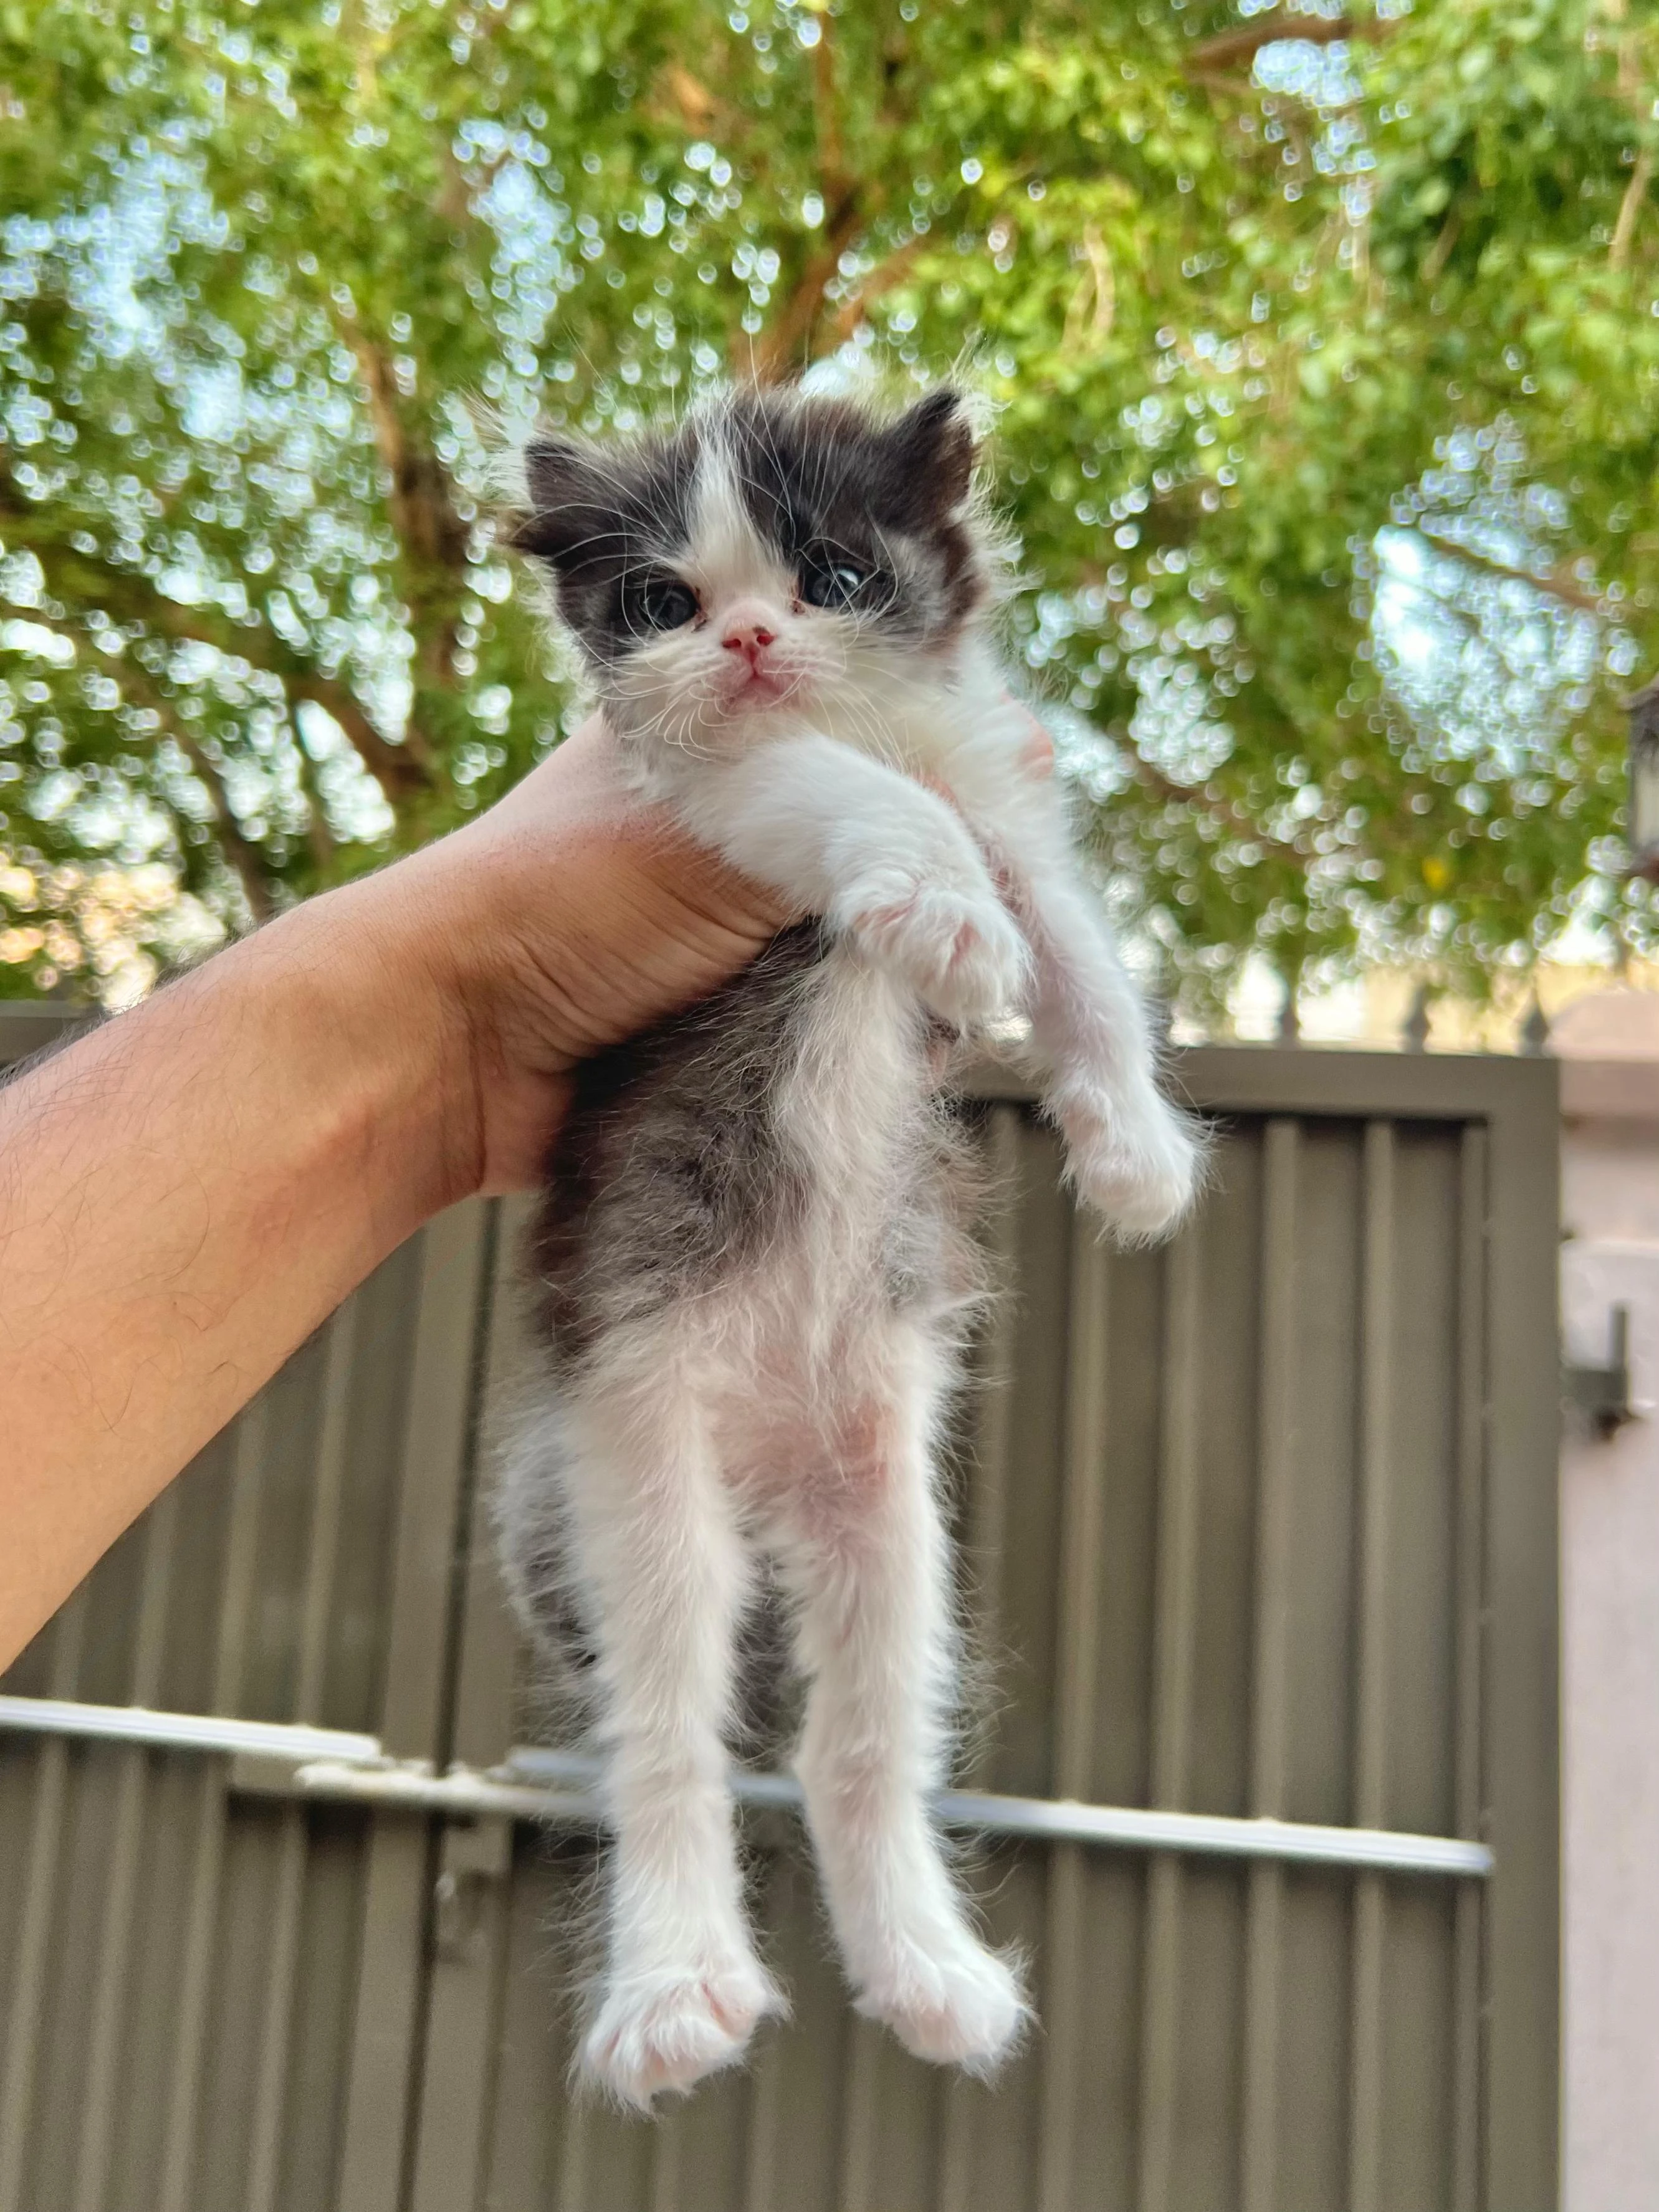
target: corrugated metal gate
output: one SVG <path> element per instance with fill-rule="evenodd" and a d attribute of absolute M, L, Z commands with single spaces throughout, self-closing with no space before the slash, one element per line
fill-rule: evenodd
<path fill-rule="evenodd" d="M 569 2104 L 562 2090 L 592 1851 L 569 1765 L 523 1751 L 534 1724 L 488 1553 L 477 1443 L 513 1364 L 508 1224 L 482 1205 L 447 1216 L 387 1262 L 112 1553 L 4 1681 L 0 1780 L 0 2212 L 1105 2212 L 1528 2210 L 1556 2203 L 1557 1905 L 1555 1085 L 1548 1063 L 1219 1048 L 1184 1056 L 1181 1080 L 1225 1122 L 1217 1186 L 1194 1225 L 1163 1253 L 1112 1255 L 1079 1228 L 1057 1184 L 1053 1144 L 1014 1098 L 987 1097 L 984 1128 L 1015 1193 L 998 1228 L 1015 1282 L 959 1453 L 958 1510 L 981 1643 L 997 1660 L 991 1720 L 961 1777 L 990 1924 L 1031 1949 L 1043 2029 L 994 2090 L 934 2074 L 848 2010 L 789 1815 L 761 1808 L 751 1820 L 757 1909 L 795 2005 L 745 2074 L 718 2080 L 654 2125 Z M 0 1014 L 0 1058 L 29 1048 L 46 1018 Z M 521 1816 L 562 1801 L 552 1831 Z"/>

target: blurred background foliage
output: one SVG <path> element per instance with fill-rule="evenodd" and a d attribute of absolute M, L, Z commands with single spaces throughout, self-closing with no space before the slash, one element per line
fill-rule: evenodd
<path fill-rule="evenodd" d="M 1466 990 L 1526 965 L 1565 929 L 1645 953 L 1655 933 L 1646 892 L 1622 878 L 1623 696 L 1659 664 L 1658 26 L 1623 0 L 0 0 L 0 994 L 88 988 L 119 1002 L 166 963 L 451 826 L 526 771 L 575 711 L 537 619 L 533 591 L 491 538 L 489 418 L 630 427 L 733 374 L 877 380 L 966 372 L 998 407 L 991 455 L 1029 584 L 1011 619 L 1138 944 L 1193 1007 L 1218 1006 L 1252 947 L 1292 979 L 1389 959 Z"/>

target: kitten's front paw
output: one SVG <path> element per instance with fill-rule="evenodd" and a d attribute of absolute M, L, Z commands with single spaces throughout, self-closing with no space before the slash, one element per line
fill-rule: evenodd
<path fill-rule="evenodd" d="M 1054 1109 L 1065 1138 L 1070 1173 L 1080 1196 L 1122 1236 L 1132 1240 L 1152 1239 L 1170 1233 L 1190 1207 L 1202 1178 L 1206 1149 L 1195 1124 L 1150 1089 L 1144 1097 L 1127 1103 L 1103 1094 L 1060 1098 Z"/>
<path fill-rule="evenodd" d="M 1030 963 L 1026 943 L 1009 915 L 993 895 L 945 882 L 921 880 L 896 872 L 891 877 L 861 884 L 850 901 L 846 926 L 875 962 L 903 975 L 936 1013 L 960 1027 L 988 1020 L 1018 1008 L 1025 995 Z"/>
<path fill-rule="evenodd" d="M 617 2101 L 645 2112 L 659 2093 L 686 2091 L 704 2075 L 740 2060 L 759 2020 L 786 2009 L 782 1996 L 753 1957 L 734 1959 L 701 1970 L 633 1978 L 610 1990 L 583 2044 L 580 2072 Z"/>
<path fill-rule="evenodd" d="M 931 2063 L 956 2064 L 975 2075 L 990 2075 L 1009 2053 L 1031 2016 L 1018 1977 L 1005 1960 L 980 1943 L 964 1925 L 927 1943 L 910 1938 L 898 1944 L 859 1993 L 858 2010 L 886 2024 L 911 2053 Z"/>

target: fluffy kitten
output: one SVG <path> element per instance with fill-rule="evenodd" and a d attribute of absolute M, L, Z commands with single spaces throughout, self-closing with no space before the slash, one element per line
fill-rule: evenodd
<path fill-rule="evenodd" d="M 797 1766 L 835 1934 L 860 2006 L 923 2057 L 990 2069 L 1027 2016 L 1016 1972 L 981 1943 L 928 1820 L 927 1794 L 944 1781 L 953 1682 L 952 1604 L 933 1462 L 977 1278 L 963 1216 L 960 1140 L 939 1081 L 941 1039 L 1024 1012 L 1079 1192 L 1125 1235 L 1167 1231 L 1192 1196 L 1199 1156 L 1192 1128 L 1158 1095 L 1144 1012 L 1074 861 L 1060 795 L 1029 767 L 1030 722 L 1009 696 L 988 628 L 996 557 L 971 491 L 974 441 L 957 397 L 939 391 L 891 422 L 830 399 L 746 391 L 700 409 L 672 431 L 605 447 L 540 434 L 523 454 L 528 509 L 517 543 L 553 571 L 556 601 L 640 781 L 700 839 L 810 915 L 717 996 L 587 1066 L 559 1142 L 534 1252 L 545 1321 L 546 1386 L 510 1457 L 501 1501 L 507 1565 L 533 1631 L 550 1638 L 567 1569 L 592 1640 L 614 1839 L 607 1966 L 580 2063 L 611 2094 L 639 2106 L 740 2057 L 757 2021 L 782 2005 L 745 1925 L 726 1775 L 735 1638 L 763 1551 L 789 1598 L 808 1698 Z"/>

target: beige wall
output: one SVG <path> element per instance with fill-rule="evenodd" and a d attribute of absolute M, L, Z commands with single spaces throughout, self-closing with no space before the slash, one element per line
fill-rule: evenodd
<path fill-rule="evenodd" d="M 1634 1420 L 1603 1441 L 1570 1420 L 1563 1460 L 1564 1876 L 1564 2202 L 1569 2212 L 1648 2212 L 1659 2203 L 1659 1419 Z M 1659 997 L 1613 993 L 1565 1011 L 1553 1040 L 1564 1061 L 1563 1322 L 1571 1358 L 1604 1362 L 1613 1307 L 1629 1307 L 1634 1396 L 1659 1401 Z"/>

